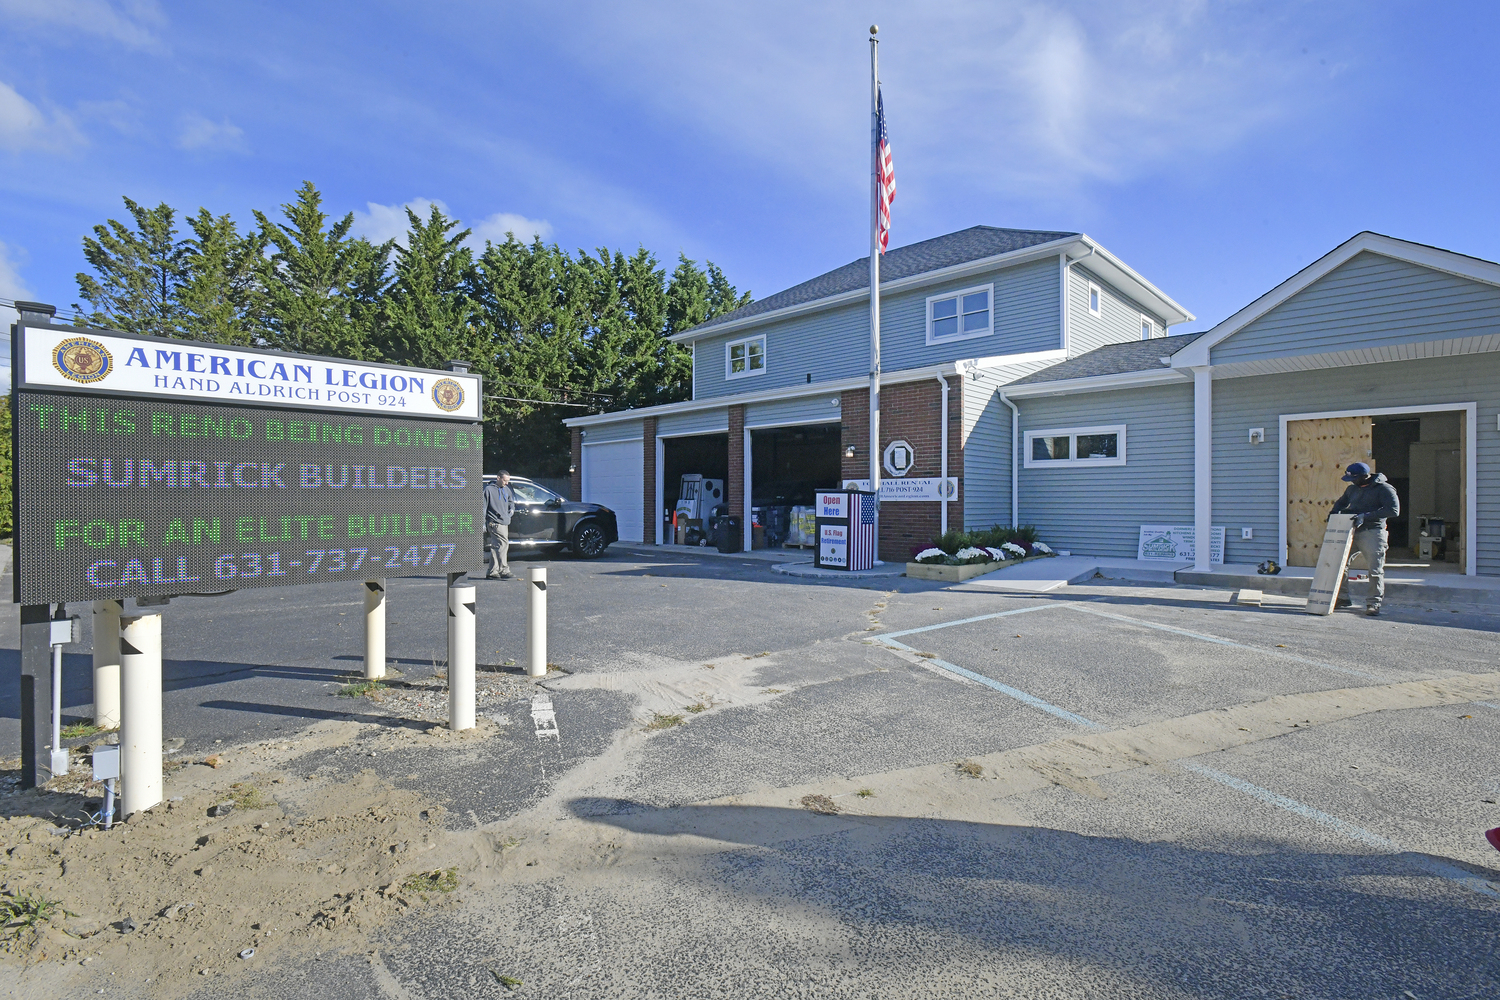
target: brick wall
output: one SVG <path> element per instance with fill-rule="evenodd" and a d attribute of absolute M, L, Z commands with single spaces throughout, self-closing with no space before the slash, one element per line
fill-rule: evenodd
<path fill-rule="evenodd" d="M 934 378 L 920 381 L 881 386 L 880 455 L 891 441 L 906 440 L 914 449 L 916 462 L 906 478 L 939 477 L 941 470 L 941 387 Z M 885 561 L 907 560 L 913 548 L 927 544 L 939 534 L 941 522 L 940 502 L 890 502 L 881 505 L 880 526 L 881 558 Z M 869 414 L 868 389 L 844 391 L 841 401 L 843 447 L 856 446 L 855 458 L 843 457 L 841 470 L 845 479 L 866 479 L 869 475 Z M 948 504 L 948 522 L 951 530 L 963 526 L 962 379 L 949 376 L 949 476 L 959 478 L 959 496 Z M 881 478 L 890 477 L 882 465 Z"/>
<path fill-rule="evenodd" d="M 576 427 L 571 429 L 571 499 L 575 501 L 582 501 L 582 462 L 581 458 L 582 438 L 582 429 Z"/>
<path fill-rule="evenodd" d="M 648 417 L 643 420 L 643 542 L 647 545 L 655 545 L 657 540 L 657 524 L 661 516 L 656 495 L 656 450 L 657 417 Z"/>
<path fill-rule="evenodd" d="M 730 516 L 742 516 L 745 501 L 744 494 L 745 465 L 744 442 L 745 408 L 743 404 L 728 406 L 728 478 L 725 491 L 726 503 Z"/>

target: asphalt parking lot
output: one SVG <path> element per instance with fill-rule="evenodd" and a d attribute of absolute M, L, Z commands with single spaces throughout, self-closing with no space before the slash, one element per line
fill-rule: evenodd
<path fill-rule="evenodd" d="M 495 731 L 462 757 L 428 746 L 397 753 L 406 708 L 337 697 L 338 686 L 360 666 L 360 593 L 332 585 L 174 602 L 167 610 L 167 730 L 190 756 L 333 722 L 349 726 L 349 745 L 294 757 L 288 770 L 351 781 L 361 773 L 432 798 L 466 859 L 453 906 L 389 921 L 338 954 L 273 953 L 263 966 L 236 970 L 236 994 L 249 997 L 622 996 L 773 996 L 1486 997 L 1499 984 L 1500 858 L 1480 837 L 1500 816 L 1500 614 L 1488 607 L 1390 604 L 1382 619 L 1233 606 L 1225 593 L 1180 587 L 1077 586 L 1034 597 L 892 579 L 875 589 L 775 576 L 764 563 L 692 554 L 616 551 L 600 562 L 550 561 L 551 658 L 563 670 L 495 697 Z M 391 581 L 390 654 L 413 682 L 442 671 L 442 579 Z M 479 660 L 502 672 L 525 644 L 522 585 L 479 582 Z M 15 745 L 15 613 L 0 626 L 6 656 L 0 737 Z M 69 657 L 68 714 L 87 714 L 87 656 Z M 555 710 L 557 736 L 539 736 L 530 713 L 539 696 Z M 77 986 L 148 996 L 80 974 Z"/>

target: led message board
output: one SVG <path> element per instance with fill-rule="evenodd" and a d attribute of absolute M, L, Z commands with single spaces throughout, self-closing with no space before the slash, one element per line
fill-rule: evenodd
<path fill-rule="evenodd" d="M 14 564 L 15 601 L 22 604 L 216 592 L 248 588 L 469 571 L 483 559 L 482 432 L 477 421 L 480 384 L 476 376 L 235 349 L 57 327 L 15 329 L 14 454 L 16 521 Z M 241 368 L 275 378 L 238 377 Z"/>

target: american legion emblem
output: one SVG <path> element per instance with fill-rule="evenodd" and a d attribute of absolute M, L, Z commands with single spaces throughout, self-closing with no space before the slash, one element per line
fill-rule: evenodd
<path fill-rule="evenodd" d="M 445 378 L 438 381 L 434 384 L 432 391 L 432 398 L 436 406 L 446 412 L 452 412 L 460 408 L 464 401 L 464 391 L 462 386 L 454 380 Z"/>
<path fill-rule="evenodd" d="M 112 371 L 112 356 L 104 345 L 88 337 L 71 337 L 58 344 L 53 354 L 53 363 L 58 372 L 71 381 L 87 384 L 100 381 Z"/>

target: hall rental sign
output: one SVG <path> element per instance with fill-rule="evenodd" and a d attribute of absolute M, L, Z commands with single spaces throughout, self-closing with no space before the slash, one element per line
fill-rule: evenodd
<path fill-rule="evenodd" d="M 13 599 L 22 604 L 220 592 L 234 589 L 467 571 L 482 557 L 481 379 L 473 375 L 243 349 L 57 326 L 16 325 L 13 347 L 13 437 L 16 541 Z"/>

